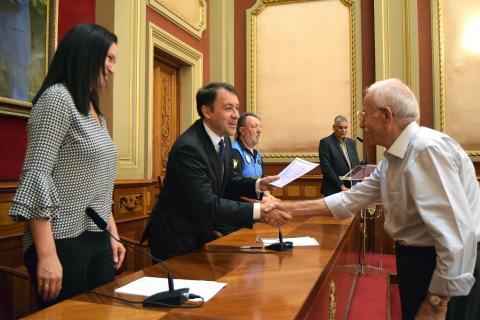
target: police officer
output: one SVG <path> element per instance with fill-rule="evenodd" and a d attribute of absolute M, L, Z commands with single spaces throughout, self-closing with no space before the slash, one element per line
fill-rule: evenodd
<path fill-rule="evenodd" d="M 247 112 L 240 116 L 237 122 L 236 139 L 232 142 L 231 157 L 231 166 L 233 173 L 245 177 L 250 177 L 256 179 L 263 177 L 262 156 L 255 146 L 259 143 L 262 130 L 262 124 L 260 119 L 255 113 Z M 215 225 L 215 231 L 220 233 L 222 235 L 226 235 L 243 227 L 230 224 L 221 224 L 219 223 Z M 257 194 L 257 197 L 260 201 L 266 192 Z M 230 197 L 227 192 L 226 197 L 236 200 L 242 200 L 235 196 Z"/>
<path fill-rule="evenodd" d="M 259 143 L 262 131 L 262 125 L 261 120 L 255 113 L 247 112 L 242 114 L 237 122 L 236 139 L 232 144 L 232 169 L 238 174 L 244 177 L 260 178 L 263 174 L 262 157 L 259 151 L 255 146 Z"/>

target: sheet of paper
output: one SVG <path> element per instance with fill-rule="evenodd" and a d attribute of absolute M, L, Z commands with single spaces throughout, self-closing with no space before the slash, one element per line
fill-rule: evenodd
<path fill-rule="evenodd" d="M 143 277 L 115 290 L 116 293 L 133 294 L 133 295 L 150 296 L 159 292 L 168 291 L 168 282 L 166 278 L 148 277 Z M 190 288 L 189 292 L 203 297 L 205 302 L 209 300 L 228 284 L 212 281 L 194 280 L 174 279 L 174 286 L 176 289 L 185 288 Z"/>
<path fill-rule="evenodd" d="M 292 242 L 294 247 L 297 246 L 319 246 L 319 245 L 318 241 L 314 238 L 306 236 L 307 237 L 305 237 L 283 238 L 283 241 L 290 241 Z M 279 242 L 279 238 L 261 238 L 262 241 L 264 245 L 268 245 Z"/>
<path fill-rule="evenodd" d="M 286 168 L 279 173 L 280 179 L 270 184 L 272 185 L 281 188 L 283 187 L 292 181 L 302 176 L 313 169 L 320 164 L 313 163 L 299 158 L 295 158 Z"/>

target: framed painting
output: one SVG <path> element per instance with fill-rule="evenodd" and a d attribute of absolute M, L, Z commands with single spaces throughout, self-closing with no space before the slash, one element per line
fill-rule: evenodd
<path fill-rule="evenodd" d="M 49 61 L 55 49 L 57 40 L 57 28 L 58 0 L 0 0 L 0 49 L 0 114 L 28 117 L 31 109 L 31 101 L 40 87 L 48 68 Z"/>
<path fill-rule="evenodd" d="M 480 122 L 478 91 L 480 84 L 480 3 L 476 0 L 461 0 L 453 2 L 442 0 L 434 0 L 432 4 L 432 30 L 435 108 L 435 129 L 445 132 L 458 142 L 470 157 L 473 162 L 480 162 L 480 136 L 477 132 Z"/>

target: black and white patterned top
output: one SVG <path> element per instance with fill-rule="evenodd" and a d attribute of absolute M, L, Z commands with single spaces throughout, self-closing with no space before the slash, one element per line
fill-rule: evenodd
<path fill-rule="evenodd" d="M 86 207 L 92 207 L 108 224 L 111 207 L 117 157 L 116 149 L 109 134 L 104 117 L 100 115 L 101 128 L 92 114 L 85 116 L 79 113 L 68 90 L 61 84 L 55 84 L 48 88 L 33 107 L 27 128 L 28 136 L 27 151 L 22 173 L 9 215 L 16 221 L 21 221 L 45 218 L 50 219 L 54 239 L 73 238 L 86 231 L 100 231 L 85 213 Z M 32 243 L 32 234 L 26 223 L 23 243 L 25 251 Z"/>

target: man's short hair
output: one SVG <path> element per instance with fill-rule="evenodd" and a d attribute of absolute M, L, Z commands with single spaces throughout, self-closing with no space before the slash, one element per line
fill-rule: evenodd
<path fill-rule="evenodd" d="M 237 137 L 240 136 L 240 128 L 246 126 L 246 120 L 248 116 L 251 116 L 261 120 L 259 116 L 252 112 L 244 112 L 239 118 L 237 122 L 236 135 Z"/>
<path fill-rule="evenodd" d="M 419 115 L 419 110 L 418 103 L 414 94 L 403 82 L 398 79 L 393 78 L 374 83 L 365 90 L 365 95 L 370 94 L 374 103 L 375 107 L 379 108 L 383 106 L 388 106 L 391 108 L 392 112 L 398 119 L 411 118 L 417 119 Z"/>
<path fill-rule="evenodd" d="M 200 118 L 204 118 L 202 110 L 202 106 L 206 106 L 213 111 L 213 105 L 217 97 L 217 90 L 221 89 L 225 89 L 225 90 L 237 95 L 235 88 L 231 84 L 222 82 L 211 82 L 198 90 L 196 96 L 197 112 Z"/>
<path fill-rule="evenodd" d="M 348 121 L 346 117 L 342 115 L 337 115 L 339 116 L 336 116 L 334 120 L 334 124 L 336 124 L 342 122 L 348 122 Z"/>

